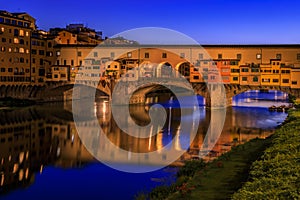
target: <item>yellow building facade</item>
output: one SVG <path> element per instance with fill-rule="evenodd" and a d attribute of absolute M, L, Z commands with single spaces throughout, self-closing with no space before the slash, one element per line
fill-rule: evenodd
<path fill-rule="evenodd" d="M 92 58 L 102 63 L 110 62 L 113 65 L 105 64 L 106 75 L 118 78 L 127 73 L 129 70 L 138 66 L 146 66 L 157 65 L 167 64 L 171 66 L 192 82 L 202 82 L 208 80 L 209 68 L 220 65 L 220 74 L 222 77 L 229 76 L 229 81 L 223 80 L 224 84 L 229 84 L 277 86 L 291 87 L 292 83 L 291 78 L 295 79 L 293 83 L 293 88 L 298 87 L 297 74 L 300 67 L 300 45 L 207 45 L 202 48 L 198 46 L 176 46 L 178 45 L 160 46 L 130 46 L 126 45 L 112 46 L 99 45 L 97 48 L 95 45 L 61 45 L 59 48 L 59 55 L 57 59 L 57 63 L 82 65 L 85 58 Z M 229 75 L 225 74 L 222 70 L 230 71 Z M 134 76 L 132 72 L 126 76 Z M 217 63 L 222 63 L 226 62 L 226 65 Z M 228 65 L 230 69 L 226 69 Z M 150 71 L 147 76 L 150 76 Z"/>

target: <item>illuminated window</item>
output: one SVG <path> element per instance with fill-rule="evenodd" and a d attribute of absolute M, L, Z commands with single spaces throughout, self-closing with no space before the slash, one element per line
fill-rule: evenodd
<path fill-rule="evenodd" d="M 20 30 L 19 33 L 20 36 L 24 36 L 24 30 Z"/>
<path fill-rule="evenodd" d="M 52 57 L 53 56 L 53 52 L 51 51 L 47 51 L 46 54 L 46 56 Z"/>
<path fill-rule="evenodd" d="M 26 53 L 29 54 L 29 49 L 26 49 Z"/>
<path fill-rule="evenodd" d="M 18 38 L 14 38 L 14 43 L 17 44 L 19 43 L 19 39 Z"/>
<path fill-rule="evenodd" d="M 24 53 L 24 51 L 25 53 L 24 48 L 20 48 L 19 51 L 20 53 Z"/>
<path fill-rule="evenodd" d="M 1 27 L 1 32 L 4 32 L 5 29 L 3 28 L 5 27 Z"/>
<path fill-rule="evenodd" d="M 256 54 L 256 59 L 259 59 L 259 61 L 262 57 L 262 55 L 260 54 Z"/>
<path fill-rule="evenodd" d="M 29 35 L 29 32 L 27 30 L 25 34 L 28 38 Z"/>
<path fill-rule="evenodd" d="M 8 48 L 8 51 L 11 52 L 13 50 L 10 48 Z"/>

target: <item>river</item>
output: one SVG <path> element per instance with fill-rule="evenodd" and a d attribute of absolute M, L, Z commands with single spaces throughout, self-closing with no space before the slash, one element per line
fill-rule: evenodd
<path fill-rule="evenodd" d="M 0 162 L 0 199 L 114 199 L 131 199 L 139 192 L 148 191 L 155 186 L 172 182 L 176 172 L 173 167 L 169 166 L 153 171 L 151 169 L 167 158 L 167 153 L 155 158 L 146 155 L 137 161 L 131 153 L 147 153 L 159 150 L 171 143 L 170 150 L 183 150 L 187 143 L 191 145 L 187 151 L 171 165 L 177 165 L 186 160 L 199 158 L 205 137 L 208 133 L 209 126 L 214 130 L 221 129 L 221 134 L 216 138 L 209 138 L 209 142 L 214 144 L 213 148 L 206 152 L 203 158 L 207 160 L 211 160 L 225 152 L 229 151 L 231 147 L 257 137 L 264 138 L 272 134 L 275 128 L 285 120 L 287 114 L 282 112 L 271 112 L 266 108 L 277 103 L 286 105 L 286 95 L 276 92 L 265 94 L 260 94 L 258 99 L 256 90 L 234 99 L 234 106 L 227 109 L 224 125 L 218 123 L 219 110 L 210 110 L 200 107 L 199 124 L 195 138 L 191 138 L 188 133 L 178 133 L 180 125 L 177 106 L 171 107 L 169 103 L 164 106 L 169 113 L 167 123 L 158 133 L 148 138 L 136 138 L 125 133 L 119 129 L 111 113 L 108 103 L 104 101 L 97 102 L 93 108 L 100 125 L 105 135 L 112 144 L 127 152 L 125 157 L 104 144 L 100 144 L 97 149 L 103 153 L 103 162 L 98 162 L 94 156 L 98 153 L 88 151 L 78 134 L 76 124 L 73 118 L 71 106 L 65 103 L 49 104 L 6 110 L 0 110 Z M 131 106 L 130 111 L 131 116 L 136 123 L 144 125 L 150 122 L 147 114 L 148 106 Z M 130 173 L 119 171 L 106 165 L 111 163 L 117 168 L 130 169 L 149 169 L 147 173 Z M 187 115 L 184 120 L 191 120 Z M 87 133 L 90 126 L 86 126 Z M 211 119 L 213 115 L 217 119 Z M 268 97 L 273 95 L 273 99 Z"/>

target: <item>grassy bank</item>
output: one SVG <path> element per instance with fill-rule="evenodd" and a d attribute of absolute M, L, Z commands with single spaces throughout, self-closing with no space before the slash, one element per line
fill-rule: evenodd
<path fill-rule="evenodd" d="M 205 163 L 201 161 L 190 161 L 179 171 L 177 182 L 170 186 L 161 186 L 154 189 L 148 194 L 139 195 L 137 199 L 216 199 L 274 199 L 278 198 L 283 199 L 300 199 L 300 161 L 300 109 L 289 111 L 289 116 L 283 125 L 270 137 L 266 139 L 254 139 L 244 144 L 232 148 L 232 150 L 210 163 Z"/>
<path fill-rule="evenodd" d="M 172 186 L 161 186 L 154 189 L 148 194 L 139 195 L 136 199 L 201 199 L 227 199 L 231 197 L 233 193 L 241 187 L 241 183 L 247 180 L 251 164 L 261 156 L 263 151 L 271 144 L 272 137 L 267 139 L 254 139 L 242 145 L 233 147 L 231 151 L 221 156 L 210 163 L 205 163 L 202 161 L 188 161 L 185 166 L 180 169 L 177 175 L 178 177 L 177 181 Z"/>
<path fill-rule="evenodd" d="M 196 172 L 195 175 L 188 180 L 185 187 L 191 189 L 186 191 L 179 188 L 179 190 L 173 194 L 168 197 L 168 199 L 229 199 L 235 191 L 236 191 L 241 187 L 241 183 L 246 181 L 250 170 L 251 164 L 261 156 L 263 151 L 271 144 L 272 137 L 267 139 L 254 139 L 242 145 L 237 146 L 232 148 L 232 150 L 210 163 L 208 163 L 206 167 Z"/>
<path fill-rule="evenodd" d="M 300 111 L 299 109 L 291 111 L 285 125 L 276 131 L 272 144 L 264 153 L 260 160 L 253 163 L 249 179 L 238 192 L 233 195 L 233 199 L 300 199 Z"/>

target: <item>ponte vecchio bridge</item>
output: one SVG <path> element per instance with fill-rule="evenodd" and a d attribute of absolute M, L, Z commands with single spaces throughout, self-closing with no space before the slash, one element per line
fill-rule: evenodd
<path fill-rule="evenodd" d="M 83 85 L 87 88 L 97 88 L 97 96 L 106 96 L 110 98 L 115 85 L 121 83 L 125 91 L 133 94 L 129 103 L 134 104 L 147 103 L 155 101 L 155 94 L 160 95 L 155 91 L 165 91 L 161 85 L 166 85 L 178 88 L 186 88 L 178 78 L 185 78 L 189 83 L 194 93 L 205 97 L 207 106 L 226 106 L 231 105 L 232 97 L 248 90 L 279 90 L 300 98 L 300 58 L 299 45 L 248 45 L 218 46 L 208 45 L 201 48 L 189 45 L 173 46 L 125 46 L 115 47 L 75 46 L 69 45 L 60 47 L 60 55 L 57 60 L 66 60 L 66 64 L 70 58 L 79 62 L 78 50 L 84 59 L 78 66 L 54 66 L 52 71 L 56 78 L 50 79 L 43 85 L 4 85 L 0 86 L 2 98 L 8 96 L 51 101 L 70 100 L 73 93 L 73 84 Z M 170 68 L 177 72 L 170 74 Z M 143 82 L 145 83 L 143 87 L 137 88 Z M 97 57 L 94 55 L 102 55 Z"/>

